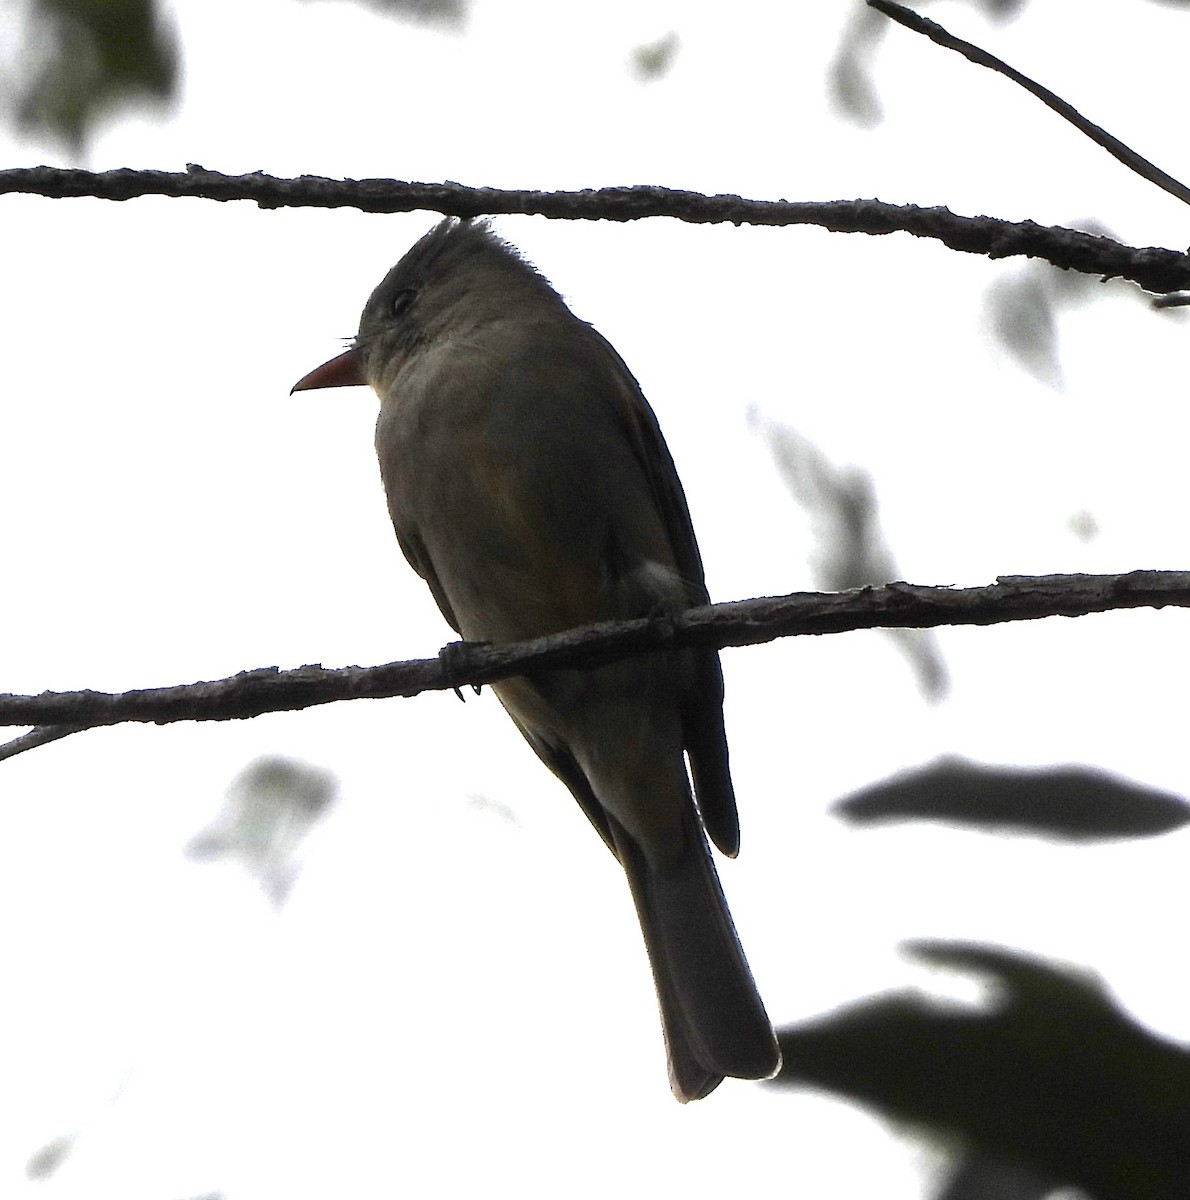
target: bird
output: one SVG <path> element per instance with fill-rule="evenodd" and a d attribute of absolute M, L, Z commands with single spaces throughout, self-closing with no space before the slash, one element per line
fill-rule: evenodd
<path fill-rule="evenodd" d="M 403 555 L 427 584 L 446 621 L 465 642 L 512 643 L 599 621 L 661 616 L 710 602 L 685 493 L 655 415 L 621 356 L 593 326 L 576 317 L 546 278 L 484 220 L 447 217 L 412 246 L 371 293 L 350 348 L 301 378 L 292 391 L 369 384 L 381 402 L 374 440 L 389 511 Z M 707 840 L 731 858 L 739 852 L 739 828 L 723 714 L 724 681 L 716 649 L 669 647 L 590 669 L 559 669 L 500 680 L 491 688 L 536 755 L 564 784 L 626 873 L 653 973 L 673 1093 L 682 1103 L 707 1096 L 725 1077 L 768 1079 L 781 1067 L 778 1043 L 735 930 Z"/>

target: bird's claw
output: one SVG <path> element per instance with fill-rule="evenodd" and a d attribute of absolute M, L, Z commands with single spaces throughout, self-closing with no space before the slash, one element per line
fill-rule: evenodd
<path fill-rule="evenodd" d="M 454 692 L 460 701 L 466 701 L 460 685 L 450 681 L 466 673 L 471 664 L 470 653 L 472 648 L 489 644 L 482 642 L 455 641 L 447 644 L 440 649 L 438 656 L 448 685 Z M 481 693 L 482 684 L 469 684 L 476 696 Z"/>

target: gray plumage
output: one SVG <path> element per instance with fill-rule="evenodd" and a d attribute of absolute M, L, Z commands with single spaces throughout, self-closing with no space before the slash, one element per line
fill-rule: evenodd
<path fill-rule="evenodd" d="M 657 422 L 631 373 L 604 337 L 574 316 L 546 280 L 481 222 L 446 220 L 420 240 L 375 289 L 362 316 L 352 366 L 381 397 L 376 443 L 389 509 L 401 547 L 453 628 L 467 641 L 514 642 L 598 620 L 636 617 L 708 602 L 703 569 L 682 487 Z M 723 683 L 716 652 L 687 650 L 639 656 L 589 671 L 559 671 L 499 682 L 492 688 L 533 749 L 570 791 L 627 873 L 657 986 L 674 1092 L 682 1101 L 705 1096 L 727 1075 L 758 1079 L 772 1075 L 781 1062 L 773 1032 L 737 939 L 703 831 L 729 856 L 738 851 L 739 833 L 722 716 Z M 683 756 L 689 756 L 696 808 Z"/>

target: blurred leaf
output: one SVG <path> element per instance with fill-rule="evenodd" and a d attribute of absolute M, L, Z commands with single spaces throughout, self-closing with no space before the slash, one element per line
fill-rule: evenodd
<path fill-rule="evenodd" d="M 837 467 L 814 444 L 786 426 L 753 415 L 753 424 L 766 440 L 782 478 L 791 495 L 810 513 L 816 549 L 812 565 L 817 583 L 825 590 L 840 591 L 870 585 L 881 585 L 899 578 L 896 565 L 879 523 L 875 485 L 869 473 L 857 467 Z M 932 701 L 943 697 L 950 683 L 933 630 L 886 630 L 914 667 L 922 693 Z"/>
<path fill-rule="evenodd" d="M 835 55 L 828 69 L 827 83 L 829 96 L 839 114 L 861 128 L 873 128 L 883 119 L 883 110 L 872 74 L 872 59 L 889 23 L 883 15 L 865 6 L 858 6 L 852 10 L 852 16 L 842 35 Z"/>
<path fill-rule="evenodd" d="M 1095 983 L 1004 949 L 957 943 L 915 943 L 914 952 L 936 964 L 973 970 L 994 977 L 998 997 L 988 1008 L 970 1008 L 902 992 L 863 1001 L 822 1019 L 779 1031 L 785 1065 L 774 1086 L 821 1088 L 841 1094 L 892 1117 L 963 1138 L 982 1154 L 1032 1164 L 1036 1170 L 1087 1190 L 1097 1200 L 1174 1200 L 1190 1194 L 1190 1057 L 1184 1049 L 1150 1034 L 1121 1012 Z"/>
<path fill-rule="evenodd" d="M 759 425 L 788 491 L 811 514 L 818 549 L 814 569 L 820 585 L 831 591 L 888 583 L 896 577 L 896 566 L 879 527 L 874 484 L 870 474 L 856 467 L 837 468 L 819 448 L 787 426 L 758 419 L 753 423 Z"/>
<path fill-rule="evenodd" d="M 470 807 L 477 812 L 481 812 L 493 815 L 503 822 L 515 827 L 520 827 L 520 822 L 514 810 L 504 802 L 493 799 L 485 795 L 476 793 L 468 796 L 467 801 Z"/>
<path fill-rule="evenodd" d="M 1080 541 L 1088 542 L 1098 536 L 1099 530 L 1098 524 L 1093 514 L 1085 510 L 1080 510 L 1069 517 L 1067 523 L 1068 528 Z"/>
<path fill-rule="evenodd" d="M 950 679 L 934 629 L 885 629 L 884 634 L 896 643 L 910 663 L 916 676 L 919 690 L 926 699 L 932 703 L 943 699 L 949 689 Z"/>
<path fill-rule="evenodd" d="M 1073 766 L 1034 768 L 983 765 L 957 757 L 943 757 L 924 767 L 907 770 L 837 801 L 834 812 L 856 823 L 918 819 L 942 821 L 984 828 L 1025 831 L 1078 841 L 1150 836 L 1165 833 L 1190 822 L 1190 806 L 1185 799 L 1095 769 Z"/>
<path fill-rule="evenodd" d="M 173 98 L 178 74 L 178 49 L 173 29 L 164 21 L 152 0 L 31 0 L 22 59 L 28 64 L 26 77 L 16 82 L 15 118 L 18 128 L 29 134 L 46 134 L 64 141 L 75 153 L 85 145 L 94 127 L 122 105 L 163 103 Z"/>
<path fill-rule="evenodd" d="M 856 47 L 847 47 L 845 52 L 838 53 L 832 61 L 828 74 L 828 93 L 837 111 L 861 128 L 871 128 L 879 124 L 883 117 L 883 108 L 871 78 L 868 64 Z"/>
<path fill-rule="evenodd" d="M 985 301 L 994 337 L 1023 368 L 1045 385 L 1061 390 L 1062 382 L 1059 347 L 1059 318 L 1063 312 L 1104 296 L 1124 296 L 1180 317 L 1186 316 L 1181 309 L 1159 307 L 1151 296 L 1127 281 L 1118 279 L 1103 280 L 1080 272 L 1065 270 L 1035 259 L 992 283 L 987 291 Z M 1067 222 L 1067 227 L 1094 236 L 1118 240 L 1109 228 L 1095 219 L 1081 219 Z"/>
<path fill-rule="evenodd" d="M 1025 7 L 1029 0 L 975 0 L 976 5 L 982 8 L 984 12 L 994 20 L 1003 21 L 1015 18 Z"/>
<path fill-rule="evenodd" d="M 1047 1172 L 1039 1172 L 1029 1164 L 979 1153 L 965 1156 L 935 1200 L 1045 1200 L 1063 1183 Z"/>
<path fill-rule="evenodd" d="M 1055 298 L 1055 311 L 1060 313 L 1064 307 L 1072 307 L 1089 299 L 1106 295 L 1121 296 L 1182 319 L 1189 316 L 1183 308 L 1164 308 L 1158 303 L 1167 297 L 1154 297 L 1125 280 L 1117 278 L 1103 279 L 1080 272 L 1063 270 L 1038 260 L 1030 263 L 1030 269 L 1048 276 Z M 1097 218 L 1089 217 L 1065 222 L 1069 228 L 1095 236 L 1117 241 L 1121 240 L 1113 229 Z"/>
<path fill-rule="evenodd" d="M 212 826 L 195 837 L 185 850 L 192 859 L 238 858 L 257 879 L 276 904 L 283 903 L 298 873 L 294 858 L 302 841 L 333 802 L 337 786 L 330 772 L 279 757 L 267 757 L 250 764 L 231 785 L 224 809 Z"/>
<path fill-rule="evenodd" d="M 468 13 L 468 0 L 353 0 L 358 4 L 371 9 L 383 15 L 451 28 L 461 28 L 465 23 Z"/>
<path fill-rule="evenodd" d="M 26 1176 L 31 1180 L 40 1180 L 47 1179 L 55 1173 L 73 1150 L 75 1139 L 75 1135 L 62 1135 L 52 1140 L 31 1155 L 26 1164 Z"/>
<path fill-rule="evenodd" d="M 1027 268 L 1013 275 L 998 280 L 988 288 L 987 299 L 993 333 L 999 343 L 1038 381 L 1056 389 L 1062 388 L 1062 372 L 1057 349 L 1056 326 L 1053 308 L 1053 291 L 1046 278 L 1034 270 Z"/>
<path fill-rule="evenodd" d="M 680 48 L 680 40 L 676 32 L 671 31 L 659 39 L 651 43 L 637 47 L 633 52 L 630 60 L 633 72 L 641 82 L 651 82 L 660 78 L 670 70 Z"/>
<path fill-rule="evenodd" d="M 872 128 L 882 120 L 883 111 L 873 73 L 872 65 L 876 52 L 892 23 L 882 14 L 864 5 L 853 8 L 851 19 L 843 32 L 834 58 L 828 71 L 828 91 L 839 114 L 860 127 Z M 1023 9 L 1028 0 L 969 0 L 973 5 L 994 21 L 1000 22 L 1016 17 Z M 926 0 L 919 0 L 910 7 L 925 8 Z"/>

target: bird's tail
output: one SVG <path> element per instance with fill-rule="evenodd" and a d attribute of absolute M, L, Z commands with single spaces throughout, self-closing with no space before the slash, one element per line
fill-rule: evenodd
<path fill-rule="evenodd" d="M 678 1099 L 684 1102 L 708 1095 L 726 1076 L 753 1079 L 770 1078 L 780 1067 L 780 1053 L 772 1028 L 743 953 L 693 803 L 685 819 L 685 851 L 661 869 L 648 861 L 639 846 L 613 822 L 613 836 L 633 894 L 653 972 L 669 1061 L 671 1086 Z"/>

